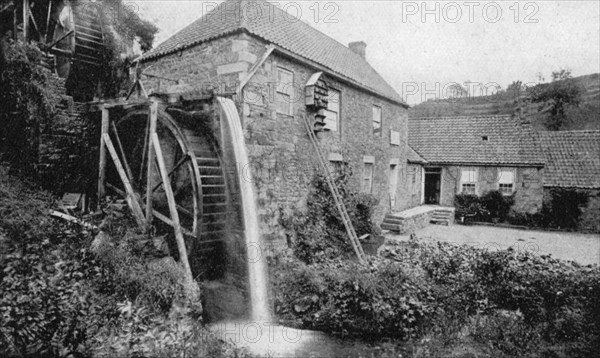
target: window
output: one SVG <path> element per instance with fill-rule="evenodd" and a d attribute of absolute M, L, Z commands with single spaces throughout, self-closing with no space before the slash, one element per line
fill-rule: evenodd
<path fill-rule="evenodd" d="M 464 194 L 470 194 L 477 195 L 477 168 L 468 167 L 470 168 L 461 168 L 461 192 Z"/>
<path fill-rule="evenodd" d="M 362 188 L 363 192 L 368 193 L 372 193 L 373 170 L 373 163 L 366 163 L 365 161 L 364 165 L 363 174 L 363 186 Z"/>
<path fill-rule="evenodd" d="M 289 71 L 282 68 L 278 68 L 278 75 L 276 93 L 276 112 L 289 115 L 293 115 L 293 110 L 292 101 L 294 97 L 294 80 L 293 73 Z"/>
<path fill-rule="evenodd" d="M 498 190 L 504 195 L 512 195 L 514 190 L 515 174 L 514 169 L 508 168 L 500 168 L 499 171 L 498 181 L 499 185 Z"/>
<path fill-rule="evenodd" d="M 327 108 L 325 111 L 326 118 L 325 119 L 325 129 L 332 131 L 339 131 L 339 124 L 340 102 L 340 92 L 336 90 L 330 88 L 328 91 L 328 101 Z"/>
<path fill-rule="evenodd" d="M 372 108 L 372 114 L 373 130 L 373 134 L 381 136 L 382 130 L 382 125 L 381 120 L 382 122 L 381 113 L 382 115 L 381 107 L 375 106 L 375 104 Z"/>

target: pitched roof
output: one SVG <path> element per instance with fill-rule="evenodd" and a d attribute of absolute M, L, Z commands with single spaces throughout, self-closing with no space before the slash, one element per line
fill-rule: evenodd
<path fill-rule="evenodd" d="M 182 50 L 216 38 L 237 32 L 243 31 L 263 39 L 293 53 L 327 68 L 333 73 L 350 80 L 367 89 L 393 101 L 406 105 L 400 96 L 369 64 L 366 60 L 342 44 L 289 14 L 276 6 L 263 0 L 227 0 L 208 13 L 192 23 L 141 57 L 140 61 L 144 62 Z"/>
<path fill-rule="evenodd" d="M 520 119 L 509 116 L 486 116 L 468 117 L 459 117 L 419 118 L 409 119 L 409 145 L 426 160 L 431 163 L 446 164 L 514 165 L 525 165 L 542 166 L 544 161 L 537 137 L 527 123 L 522 123 Z"/>
<path fill-rule="evenodd" d="M 583 188 L 600 188 L 600 131 L 572 131 L 540 132 L 540 140 L 546 160 L 546 166 L 544 170 L 544 186 Z"/>
<path fill-rule="evenodd" d="M 417 153 L 414 149 L 409 146 L 407 146 L 407 161 L 410 163 L 414 163 L 423 164 L 427 163 L 427 161 Z"/>

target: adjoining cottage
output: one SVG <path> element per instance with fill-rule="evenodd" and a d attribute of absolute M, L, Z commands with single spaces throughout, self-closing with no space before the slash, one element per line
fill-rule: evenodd
<path fill-rule="evenodd" d="M 422 164 L 421 203 L 448 206 L 453 206 L 455 194 L 462 193 L 481 195 L 490 190 L 498 190 L 507 195 L 514 195 L 515 202 L 513 209 L 518 212 L 534 213 L 542 209 L 544 160 L 537 137 L 528 123 L 515 116 L 480 116 L 469 117 L 411 118 L 409 122 L 409 145 L 424 160 Z"/>
<path fill-rule="evenodd" d="M 582 209 L 582 216 L 579 222 L 579 230 L 600 232 L 600 131 L 584 130 L 574 131 L 540 132 L 540 141 L 544 152 L 546 164 L 544 174 L 544 201 L 547 203 L 551 202 L 553 193 L 556 189 L 567 189 L 574 190 L 587 196 L 587 204 Z"/>
<path fill-rule="evenodd" d="M 409 207 L 413 200 L 405 184 L 409 180 L 407 154 L 407 105 L 393 88 L 366 61 L 366 43 L 358 41 L 345 46 L 301 21 L 291 21 L 288 13 L 265 1 L 228 0 L 176 34 L 142 57 L 140 61 L 144 67 L 152 66 L 145 72 L 156 76 L 144 78 L 145 88 L 157 92 L 165 91 L 172 83 L 167 78 L 179 80 L 178 86 L 203 91 L 210 89 L 223 93 L 238 93 L 235 98 L 242 121 L 257 191 L 261 228 L 266 239 L 277 241 L 283 238 L 279 222 L 281 211 L 294 206 L 303 205 L 317 162 L 303 120 L 308 115 L 319 132 L 321 149 L 330 162 L 346 162 L 353 171 L 354 188 L 370 193 L 381 199 L 374 218 L 379 222 L 390 209 L 399 210 Z"/>

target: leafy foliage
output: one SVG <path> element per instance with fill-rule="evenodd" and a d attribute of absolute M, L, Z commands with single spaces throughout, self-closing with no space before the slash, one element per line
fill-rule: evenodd
<path fill-rule="evenodd" d="M 540 103 L 539 111 L 548 111 L 550 114 L 545 124 L 549 130 L 560 130 L 569 120 L 566 115 L 566 111 L 571 105 L 576 107 L 580 104 L 584 90 L 579 84 L 572 79 L 570 70 L 561 69 L 552 73 L 552 82 L 536 85 L 530 89 L 530 96 L 532 103 Z"/>
<path fill-rule="evenodd" d="M 576 229 L 578 225 L 582 212 L 581 208 L 586 206 L 589 198 L 585 191 L 580 191 L 576 189 L 566 188 L 552 188 L 550 191 L 550 201 L 543 204 L 545 204 L 543 212 L 546 217 L 549 226 L 570 229 Z"/>
<path fill-rule="evenodd" d="M 295 239 L 292 244 L 296 256 L 307 263 L 320 261 L 345 255 L 351 255 L 351 246 L 347 238 L 346 230 L 328 185 L 324 176 L 318 174 L 313 178 L 305 210 L 297 210 L 290 215 L 284 215 L 282 222 L 283 226 L 295 235 Z M 380 236 L 380 230 L 372 220 L 373 211 L 379 200 L 370 194 L 356 193 L 349 188 L 349 181 L 352 174 L 348 167 L 344 166 L 335 180 L 339 192 L 345 205 L 357 235 L 371 234 L 373 236 Z"/>
<path fill-rule="evenodd" d="M 95 254 L 87 248 L 92 235 L 80 227 L 49 219 L 47 213 L 52 205 L 52 197 L 16 178 L 7 175 L 6 170 L 0 166 L 0 293 L 0 356 L 29 356 L 33 357 L 84 356 L 189 356 L 210 357 L 233 356 L 239 353 L 210 334 L 200 323 L 193 306 L 181 305 L 178 265 L 152 265 L 141 258 L 156 254 L 152 249 L 152 238 L 128 228 L 132 218 L 109 210 L 110 219 L 103 224 L 110 240 L 95 244 Z"/>
<path fill-rule="evenodd" d="M 370 266 L 364 266 L 352 261 L 335 260 L 307 265 L 286 256 L 282 256 L 274 259 L 275 268 L 271 280 L 275 285 L 275 301 L 277 312 L 282 317 L 305 327 L 345 335 L 357 336 L 369 340 L 377 340 L 384 337 L 407 338 L 414 335 L 424 327 L 432 312 L 432 297 L 427 283 L 414 276 L 399 263 L 370 257 Z"/>
<path fill-rule="evenodd" d="M 458 218 L 466 216 L 478 221 L 486 221 L 490 222 L 494 219 L 498 219 L 500 221 L 505 221 L 508 217 L 511 208 L 514 203 L 514 196 L 505 196 L 499 191 L 489 191 L 480 197 L 470 194 L 456 194 L 455 199 L 456 215 Z"/>
<path fill-rule="evenodd" d="M 596 266 L 584 267 L 574 263 L 512 250 L 490 251 L 469 246 L 457 246 L 447 243 L 428 244 L 413 240 L 395 247 L 388 247 L 384 253 L 385 259 L 371 259 L 368 266 L 362 267 L 353 262 L 337 260 L 306 265 L 285 254 L 271 260 L 271 281 L 274 285 L 276 312 L 284 319 L 305 327 L 359 336 L 368 340 L 375 337 L 420 338 L 440 334 L 447 339 L 458 339 L 466 334 L 482 344 L 492 344 L 494 349 L 508 356 L 528 356 L 534 352 L 545 352 L 540 356 L 590 357 L 600 349 L 600 268 Z"/>
<path fill-rule="evenodd" d="M 2 49 L 2 61 L 3 65 L 0 78 L 0 102 L 2 106 L 0 113 L 0 155 L 4 155 L 1 159 L 10 162 L 15 169 L 27 169 L 27 164 L 32 162 L 37 154 L 36 138 L 41 126 L 47 124 L 54 114 L 54 108 L 52 95 L 47 88 L 48 79 L 45 72 L 38 64 L 42 55 L 36 46 L 13 41 L 0 39 L 0 45 Z"/>

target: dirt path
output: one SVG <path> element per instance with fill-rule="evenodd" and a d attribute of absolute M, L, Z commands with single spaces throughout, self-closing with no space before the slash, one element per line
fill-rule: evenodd
<path fill-rule="evenodd" d="M 479 226 L 449 225 L 451 226 L 431 225 L 416 232 L 417 237 L 424 240 L 452 242 L 458 244 L 468 244 L 490 249 L 506 249 L 511 246 L 517 250 L 527 251 L 538 254 L 550 254 L 556 258 L 575 261 L 581 264 L 600 264 L 600 234 L 589 234 L 524 230 Z M 409 240 L 407 235 L 388 235 L 390 239 Z"/>

